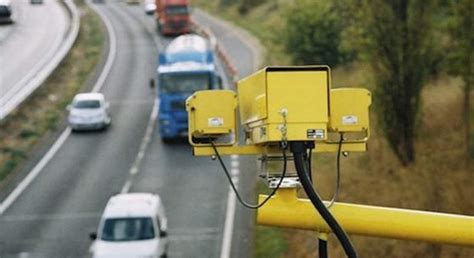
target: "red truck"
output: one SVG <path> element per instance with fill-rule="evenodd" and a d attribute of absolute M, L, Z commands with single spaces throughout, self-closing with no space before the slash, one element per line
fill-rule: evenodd
<path fill-rule="evenodd" d="M 189 0 L 156 0 L 156 10 L 155 15 L 158 29 L 161 34 L 166 35 L 176 35 L 183 34 L 191 32 L 190 11 Z"/>

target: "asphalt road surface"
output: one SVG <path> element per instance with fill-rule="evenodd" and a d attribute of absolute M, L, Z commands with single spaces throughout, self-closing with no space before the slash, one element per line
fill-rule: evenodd
<path fill-rule="evenodd" d="M 111 103 L 112 126 L 106 132 L 77 133 L 71 134 L 56 154 L 39 175 L 0 218 L 0 257 L 87 257 L 90 244 L 88 233 L 96 230 L 101 213 L 109 197 L 125 189 L 132 192 L 155 192 L 161 195 L 168 216 L 170 244 L 169 257 L 227 257 L 223 250 L 223 241 L 226 237 L 226 221 L 231 217 L 231 244 L 227 246 L 231 257 L 251 257 L 253 238 L 253 212 L 243 209 L 237 203 L 235 215 L 228 217 L 229 186 L 218 163 L 207 158 L 196 158 L 191 155 L 191 148 L 184 142 L 162 144 L 156 129 L 152 133 L 150 143 L 134 175 L 130 173 L 140 148 L 154 104 L 155 94 L 148 86 L 148 79 L 154 77 L 157 53 L 172 39 L 168 38 L 158 38 L 154 32 L 154 22 L 151 17 L 146 17 L 140 6 L 127 6 L 122 2 L 108 1 L 102 5 L 97 5 L 112 23 L 117 39 L 117 51 L 115 61 L 102 89 L 106 97 Z M 245 198 L 251 201 L 254 197 L 255 159 L 234 158 L 233 163 L 238 165 L 240 173 L 236 178 Z M 238 54 L 233 59 L 251 66 L 251 59 L 239 59 Z M 245 45 L 241 44 L 242 51 L 246 52 Z M 231 166 L 230 160 L 226 159 L 227 165 Z"/>
<path fill-rule="evenodd" d="M 44 0 L 43 4 L 37 4 L 33 5 L 27 0 L 13 0 L 12 5 L 14 24 L 0 25 L 0 97 L 12 98 L 21 88 L 26 83 L 21 83 L 22 79 L 27 79 L 42 69 L 43 66 L 52 58 L 59 48 L 67 33 L 69 24 L 69 18 L 64 6 L 58 0 Z"/>

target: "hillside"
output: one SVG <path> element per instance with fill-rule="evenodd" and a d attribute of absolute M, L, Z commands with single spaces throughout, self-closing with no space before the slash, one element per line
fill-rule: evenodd
<path fill-rule="evenodd" d="M 342 185 L 338 201 L 353 203 L 443 212 L 470 215 L 474 215 L 474 203 L 471 199 L 474 195 L 474 162 L 466 153 L 466 143 L 463 131 L 462 108 L 462 80 L 442 72 L 435 76 L 431 77 L 422 92 L 422 105 L 416 135 L 416 162 L 404 167 L 397 159 L 384 137 L 375 115 L 371 114 L 371 134 L 368 153 L 353 154 L 342 160 Z M 291 59 L 282 42 L 285 36 L 281 29 L 284 25 L 284 21 L 281 17 L 284 9 L 292 1 L 257 1 L 263 3 L 242 13 L 241 7 L 237 4 L 219 5 L 218 1 L 194 0 L 197 6 L 247 29 L 260 39 L 267 49 L 266 65 L 291 65 Z M 474 249 L 471 248 L 405 241 L 355 236 L 351 236 L 360 257 L 474 257 Z M 260 228 L 258 234 L 260 238 L 257 242 L 257 257 L 315 257 L 317 242 L 314 232 Z M 333 87 L 363 87 L 374 90 L 373 71 L 365 62 L 356 60 L 333 68 Z M 316 156 L 313 162 L 313 172 L 318 190 L 326 200 L 332 195 L 335 178 L 335 154 Z M 342 249 L 335 238 L 331 237 L 329 243 L 331 257 L 344 257 Z M 265 252 L 262 248 L 267 249 L 279 250 L 278 254 Z M 279 236 L 287 243 L 283 245 Z M 261 234 L 271 234 L 270 238 Z"/>

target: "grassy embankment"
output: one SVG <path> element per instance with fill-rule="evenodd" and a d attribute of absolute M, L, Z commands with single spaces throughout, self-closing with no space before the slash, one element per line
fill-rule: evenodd
<path fill-rule="evenodd" d="M 422 94 L 423 103 L 416 143 L 417 159 L 415 164 L 405 167 L 398 162 L 382 135 L 374 114 L 371 115 L 371 135 L 368 153 L 353 154 L 342 160 L 342 177 L 339 201 L 364 204 L 425 210 L 472 215 L 474 214 L 474 189 L 473 160 L 468 158 L 463 133 L 462 108 L 462 83 L 460 79 L 443 75 L 429 82 Z M 267 49 L 266 65 L 290 65 L 290 59 L 285 52 L 282 41 L 284 37 L 282 11 L 286 1 L 270 1 L 248 12 L 245 16 L 241 16 L 235 6 L 225 9 L 219 8 L 216 1 L 196 0 L 197 5 L 214 14 L 231 21 L 247 29 L 260 39 Z M 443 245 L 435 245 L 427 243 L 355 236 L 351 237 L 360 257 L 474 257 L 474 249 Z M 257 232 L 256 257 L 315 257 L 317 242 L 314 232 L 271 228 L 258 226 Z M 372 72 L 367 64 L 349 64 L 333 70 L 333 87 L 362 87 L 373 89 Z M 333 190 L 335 169 L 335 154 L 315 156 L 313 171 L 318 190 L 325 199 L 330 199 Z M 329 242 L 330 257 L 344 257 L 343 252 L 336 239 L 332 236 Z"/>
<path fill-rule="evenodd" d="M 105 31 L 99 17 L 89 8 L 84 4 L 83 0 L 76 1 L 81 13 L 81 24 L 78 37 L 70 52 L 54 72 L 40 88 L 35 92 L 16 110 L 0 123 L 0 182 L 6 179 L 15 171 L 20 168 L 22 164 L 45 136 L 57 128 L 64 115 L 65 108 L 72 98 L 81 88 L 100 60 L 102 51 L 105 46 Z"/>

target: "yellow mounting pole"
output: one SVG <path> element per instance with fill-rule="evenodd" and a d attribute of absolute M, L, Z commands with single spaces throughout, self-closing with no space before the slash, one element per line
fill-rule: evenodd
<path fill-rule="evenodd" d="M 457 245 L 474 246 L 474 216 L 469 216 L 401 209 L 340 203 L 335 203 L 330 209 L 331 213 L 345 230 L 350 234 L 378 237 L 425 241 Z M 295 187 L 278 190 L 276 195 L 258 210 L 257 220 L 259 224 L 263 225 L 329 232 L 329 227 L 319 215 L 310 201 L 306 199 L 297 199 Z M 266 196 L 261 194 L 258 201 L 263 201 Z"/>

